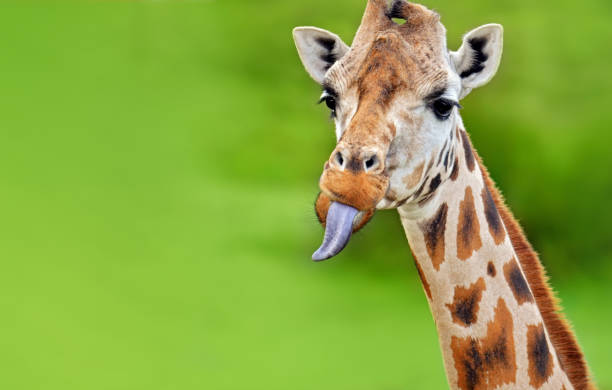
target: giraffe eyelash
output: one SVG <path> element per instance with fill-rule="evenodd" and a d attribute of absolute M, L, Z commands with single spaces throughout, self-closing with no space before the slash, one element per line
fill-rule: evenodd
<path fill-rule="evenodd" d="M 428 105 L 435 115 L 439 120 L 444 121 L 448 119 L 452 113 L 454 107 L 461 108 L 461 105 L 457 102 L 450 99 L 445 98 L 441 97 L 432 101 Z"/>
<path fill-rule="evenodd" d="M 333 91 L 329 91 L 328 89 L 324 90 L 318 103 L 321 104 L 319 103 L 325 102 L 327 107 L 331 110 L 331 118 L 335 118 L 336 115 L 337 97 Z"/>

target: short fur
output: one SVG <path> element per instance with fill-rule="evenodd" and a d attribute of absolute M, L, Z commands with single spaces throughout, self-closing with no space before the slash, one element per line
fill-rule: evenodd
<path fill-rule="evenodd" d="M 545 325 L 563 368 L 576 390 L 596 390 L 591 380 L 589 372 L 581 350 L 572 332 L 571 327 L 564 315 L 560 311 L 558 300 L 548 284 L 548 277 L 541 263 L 537 254 L 527 240 L 523 231 L 511 212 L 505 204 L 503 197 L 492 180 L 480 157 L 472 147 L 480 168 L 486 185 L 493 198 L 497 208 L 508 231 L 511 241 L 540 311 L 544 320 Z"/>
<path fill-rule="evenodd" d="M 472 338 L 463 338 L 453 337 L 451 344 L 456 368 L 459 378 L 458 386 L 462 389 L 479 390 L 486 390 L 514 382 L 517 374 L 515 343 L 512 335 L 513 323 L 512 316 L 504 301 L 500 297 L 495 308 L 495 316 L 493 321 L 488 324 L 486 336 L 479 340 Z"/>
<path fill-rule="evenodd" d="M 496 72 L 502 54 L 503 28 L 495 24 L 485 25 L 468 32 L 458 52 L 448 52 L 444 38 L 445 32 L 438 15 L 422 6 L 399 0 L 394 2 L 390 10 L 386 0 L 369 0 L 363 18 L 350 50 L 323 76 L 322 50 L 313 50 L 307 38 L 323 36 L 334 40 L 342 49 L 346 46 L 335 34 L 312 28 L 298 29 L 296 43 L 307 70 L 315 80 L 324 86 L 335 87 L 353 111 L 340 104 L 335 117 L 338 144 L 327 163 L 320 181 L 321 193 L 316 205 L 318 218 L 324 224 L 330 201 L 337 201 L 354 207 L 361 211 L 353 227 L 358 228 L 369 220 L 377 208 L 397 208 L 408 202 L 422 208 L 448 177 L 455 184 L 460 175 L 456 150 L 446 151 L 441 134 L 433 140 L 411 134 L 415 128 L 427 132 L 441 127 L 430 125 L 427 111 L 421 114 L 396 113 L 398 96 L 408 102 L 423 102 L 424 97 L 444 89 L 461 100 L 473 89 L 487 83 Z M 520 280 L 510 272 L 515 291 L 523 291 L 526 282 L 531 289 L 539 314 L 532 305 L 528 306 L 550 337 L 550 344 L 543 348 L 541 333 L 532 341 L 535 373 L 545 378 L 550 359 L 543 353 L 546 349 L 559 364 L 552 367 L 556 384 L 571 382 L 575 389 L 593 389 L 582 354 L 549 288 L 543 268 L 471 145 L 468 135 L 457 127 L 457 146 L 464 150 L 467 172 L 475 174 L 476 162 L 480 165 L 484 183 L 490 193 L 466 192 L 460 207 L 456 242 L 457 259 L 467 261 L 482 244 L 474 202 L 482 198 L 487 207 L 486 214 L 487 232 L 482 238 L 504 243 L 504 237 L 493 214 L 497 208 L 509 237 L 514 251 L 526 280 Z M 513 329 L 513 314 L 503 302 L 495 310 L 494 322 L 488 324 L 486 337 L 456 334 L 453 357 L 445 350 L 448 366 L 457 368 L 458 377 L 450 370 L 449 380 L 455 388 L 477 388 L 515 382 L 517 369 L 515 352 L 514 341 L 505 331 Z M 436 279 L 426 274 L 444 261 L 444 257 L 431 267 L 428 263 L 417 264 L 430 303 L 436 301 Z M 485 262 L 479 270 L 487 284 L 496 278 L 499 283 L 506 277 L 502 263 L 491 266 Z M 471 305 L 453 305 L 463 322 L 471 322 Z M 407 149 L 421 158 L 412 155 L 405 161 L 393 157 Z M 468 70 L 478 72 L 462 79 L 457 91 L 459 73 Z M 435 247 L 441 239 L 433 235 L 428 239 L 430 247 Z M 400 17 L 407 22 L 398 26 L 389 17 Z M 380 162 L 369 169 L 367 163 L 373 156 Z M 424 255 L 432 256 L 425 240 L 422 245 Z M 413 229 L 422 237 L 423 224 Z M 340 162 L 333 157 L 339 152 L 345 157 Z M 399 171 L 398 165 L 404 168 L 393 181 L 393 173 Z M 440 176 L 441 162 L 448 159 Z M 406 181 L 412 184 L 410 188 L 401 186 Z M 390 197 L 392 202 L 379 202 Z M 399 146 L 391 144 L 397 138 Z M 432 158 L 421 159 L 430 153 Z M 503 375 L 495 375 L 500 368 Z"/>

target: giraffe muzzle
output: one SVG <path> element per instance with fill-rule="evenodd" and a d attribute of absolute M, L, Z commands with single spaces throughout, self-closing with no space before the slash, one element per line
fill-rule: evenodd
<path fill-rule="evenodd" d="M 325 226 L 325 233 L 322 245 L 312 256 L 313 260 L 318 261 L 330 258 L 341 252 L 348 243 L 353 232 L 357 231 L 369 221 L 376 210 L 376 206 L 384 196 L 389 186 L 389 178 L 384 172 L 384 154 L 374 148 L 357 147 L 345 143 L 337 146 L 326 164 L 319 183 L 321 190 L 316 202 L 315 209 L 320 222 Z"/>
<path fill-rule="evenodd" d="M 389 178 L 382 174 L 371 174 L 361 171 L 341 170 L 331 167 L 327 167 L 324 171 L 320 179 L 319 185 L 322 192 L 326 194 L 330 199 L 353 207 L 361 211 L 366 211 L 375 209 L 377 204 L 384 196 L 389 185 Z"/>
<path fill-rule="evenodd" d="M 313 260 L 318 261 L 329 259 L 341 252 L 348 243 L 352 234 L 360 229 L 371 219 L 375 212 L 377 204 L 384 195 L 388 187 L 388 178 L 382 175 L 363 172 L 342 171 L 332 168 L 328 164 L 320 180 L 321 192 L 318 197 L 315 206 L 316 212 L 320 222 L 325 226 L 325 233 L 322 245 L 312 256 Z"/>

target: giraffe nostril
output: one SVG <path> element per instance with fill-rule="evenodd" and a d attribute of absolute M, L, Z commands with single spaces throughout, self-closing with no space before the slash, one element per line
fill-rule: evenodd
<path fill-rule="evenodd" d="M 337 152 L 335 156 L 335 160 L 337 164 L 341 167 L 345 166 L 344 165 L 344 159 L 341 153 L 339 152 Z"/>
<path fill-rule="evenodd" d="M 366 172 L 375 168 L 378 164 L 378 159 L 376 155 L 374 155 L 365 161 L 364 164 L 365 170 Z"/>

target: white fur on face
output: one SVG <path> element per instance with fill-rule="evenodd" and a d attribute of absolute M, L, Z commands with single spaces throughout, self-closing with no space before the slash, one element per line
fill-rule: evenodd
<path fill-rule="evenodd" d="M 437 163 L 438 155 L 445 143 L 450 142 L 451 134 L 461 122 L 459 114 L 456 107 L 448 120 L 439 120 L 425 103 L 409 96 L 399 96 L 388 116 L 389 121 L 396 126 L 396 136 L 391 145 L 387 157 L 386 166 L 390 168 L 386 171 L 390 177 L 389 197 L 380 202 L 377 208 L 384 209 L 395 208 L 403 200 L 408 198 L 417 191 L 425 179 L 435 177 L 439 170 Z M 458 76 L 449 70 L 447 91 L 442 97 L 457 102 L 461 87 Z M 455 136 L 452 142 L 458 142 Z M 419 180 L 414 180 L 416 176 L 420 176 Z"/>

